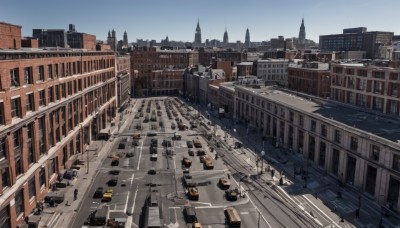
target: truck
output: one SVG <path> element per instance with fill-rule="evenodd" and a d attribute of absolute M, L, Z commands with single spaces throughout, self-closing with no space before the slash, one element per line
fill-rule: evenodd
<path fill-rule="evenodd" d="M 196 148 L 202 148 L 202 145 L 199 139 L 197 138 L 195 139 L 193 139 L 193 143 Z"/>
<path fill-rule="evenodd" d="M 230 183 L 228 179 L 224 177 L 223 177 L 219 179 L 219 184 L 222 189 L 229 189 L 230 187 Z"/>
<path fill-rule="evenodd" d="M 102 207 L 95 211 L 90 214 L 89 219 L 89 225 L 96 226 L 102 226 L 106 225 L 109 219 L 109 206 L 105 205 L 102 206 Z"/>

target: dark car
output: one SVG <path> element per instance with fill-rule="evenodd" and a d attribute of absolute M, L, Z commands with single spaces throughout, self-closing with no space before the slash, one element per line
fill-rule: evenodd
<path fill-rule="evenodd" d="M 118 180 L 114 178 L 112 179 L 110 179 L 107 183 L 108 186 L 116 186 L 118 182 Z"/>
<path fill-rule="evenodd" d="M 158 145 L 158 139 L 151 139 L 151 146 L 153 147 L 157 147 Z"/>
<path fill-rule="evenodd" d="M 118 170 L 111 170 L 108 172 L 112 175 L 119 175 L 120 171 Z"/>
<path fill-rule="evenodd" d="M 133 146 L 139 146 L 139 140 L 133 140 L 132 145 Z"/>
<path fill-rule="evenodd" d="M 188 148 L 193 148 L 193 142 L 191 141 L 187 141 L 187 144 Z"/>
<path fill-rule="evenodd" d="M 149 169 L 148 174 L 153 175 L 157 174 L 156 173 L 156 171 L 154 167 L 153 167 Z"/>
<path fill-rule="evenodd" d="M 157 147 L 150 147 L 150 154 L 157 154 Z"/>
<path fill-rule="evenodd" d="M 167 147 L 171 147 L 172 145 L 171 141 L 169 140 L 164 140 L 162 144 L 163 146 Z"/>
<path fill-rule="evenodd" d="M 189 149 L 188 153 L 189 153 L 190 156 L 194 156 L 194 151 Z"/>
<path fill-rule="evenodd" d="M 147 136 L 157 136 L 157 133 L 155 132 L 149 132 L 148 131 Z"/>
<path fill-rule="evenodd" d="M 113 159 L 111 163 L 111 166 L 118 166 L 119 164 L 119 160 L 117 159 Z"/>
<path fill-rule="evenodd" d="M 125 149 L 125 143 L 119 143 L 118 148 L 119 149 Z"/>
<path fill-rule="evenodd" d="M 102 187 L 98 187 L 95 192 L 93 196 L 93 198 L 102 198 L 104 193 L 104 188 Z"/>

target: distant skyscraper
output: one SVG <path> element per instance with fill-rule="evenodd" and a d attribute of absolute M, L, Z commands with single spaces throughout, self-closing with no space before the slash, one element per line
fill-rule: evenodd
<path fill-rule="evenodd" d="M 248 47 L 246 48 L 250 47 L 250 37 L 249 30 L 247 27 L 245 38 L 245 47 Z"/>
<path fill-rule="evenodd" d="M 195 34 L 195 40 L 194 42 L 196 46 L 202 45 L 201 44 L 202 41 L 201 36 L 201 30 L 199 24 L 199 18 L 198 21 Z"/>
<path fill-rule="evenodd" d="M 306 35 L 304 23 L 304 18 L 302 18 L 302 22 L 300 27 L 299 36 L 298 45 L 299 43 L 298 47 L 299 46 L 298 48 L 303 49 L 305 46 Z"/>
<path fill-rule="evenodd" d="M 127 33 L 125 30 L 123 37 L 123 44 L 124 46 L 128 46 L 128 38 Z"/>
<path fill-rule="evenodd" d="M 229 43 L 228 34 L 226 27 L 225 30 L 223 37 L 223 44 L 226 45 Z"/>
<path fill-rule="evenodd" d="M 117 42 L 116 33 L 114 29 L 113 29 L 110 35 L 110 30 L 108 33 L 107 42 L 108 46 L 109 44 L 111 48 L 114 52 L 115 51 L 117 50 Z"/>

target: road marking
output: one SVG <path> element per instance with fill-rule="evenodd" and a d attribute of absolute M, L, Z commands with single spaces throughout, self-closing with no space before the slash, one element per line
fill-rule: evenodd
<path fill-rule="evenodd" d="M 132 207 L 131 214 L 133 214 L 135 206 L 138 189 L 138 187 L 137 187 L 135 192 L 133 206 Z"/>
<path fill-rule="evenodd" d="M 140 153 L 138 161 L 137 170 L 139 170 L 139 168 L 141 160 L 142 150 L 143 144 L 146 138 L 146 137 L 145 135 L 144 140 L 142 140 L 142 145 L 140 147 Z"/>
<path fill-rule="evenodd" d="M 127 211 L 127 207 L 129 199 L 130 191 L 128 191 L 128 194 L 126 198 L 126 201 L 124 209 L 125 213 Z"/>
<path fill-rule="evenodd" d="M 315 205 L 312 201 L 307 198 L 308 197 L 303 196 L 308 202 L 309 203 L 314 206 L 314 207 L 318 209 L 318 212 L 324 215 L 327 219 L 328 221 L 329 219 L 331 223 L 332 222 L 335 226 L 340 227 L 337 223 L 332 220 L 328 215 Z"/>
<path fill-rule="evenodd" d="M 134 178 L 134 172 L 132 175 L 130 184 L 132 185 Z"/>
<path fill-rule="evenodd" d="M 244 215 L 248 215 L 250 213 L 248 212 L 241 212 L 238 214 Z"/>
<path fill-rule="evenodd" d="M 224 208 L 227 206 L 198 206 L 194 208 L 199 209 L 215 208 Z"/>
<path fill-rule="evenodd" d="M 109 212 L 115 213 L 120 212 L 126 212 L 123 210 L 109 210 Z"/>
<path fill-rule="evenodd" d="M 262 218 L 268 226 L 268 227 L 272 228 L 272 227 L 268 222 L 264 216 L 255 204 L 248 194 L 249 193 L 245 193 L 246 197 L 250 200 L 251 203 L 261 216 Z M 235 178 L 231 177 L 236 184 L 236 185 L 240 186 L 241 190 L 243 189 L 243 186 L 239 185 L 239 184 L 236 180 Z"/>

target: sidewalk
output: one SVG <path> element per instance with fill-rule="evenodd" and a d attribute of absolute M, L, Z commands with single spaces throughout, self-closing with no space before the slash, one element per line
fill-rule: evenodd
<path fill-rule="evenodd" d="M 77 212 L 81 206 L 83 197 L 87 197 L 87 192 L 90 188 L 95 177 L 96 179 L 98 167 L 100 166 L 115 142 L 115 135 L 124 130 L 130 123 L 133 116 L 130 114 L 124 114 L 121 121 L 119 112 L 115 118 L 116 124 L 110 128 L 111 136 L 108 141 L 94 141 L 88 146 L 87 151 L 89 155 L 89 167 L 87 167 L 87 158 L 85 153 L 83 156 L 83 160 L 85 160 L 85 164 L 80 166 L 77 176 L 66 189 L 64 202 L 54 207 L 45 207 L 41 215 L 31 215 L 41 217 L 38 227 L 71 227 Z M 77 200 L 74 200 L 74 189 L 78 190 Z M 118 129 L 121 122 L 120 129 Z"/>
<path fill-rule="evenodd" d="M 341 215 L 344 219 L 344 223 L 339 224 L 345 226 L 345 225 L 360 227 L 379 227 L 381 215 L 381 206 L 369 197 L 346 185 L 340 186 L 336 177 L 330 175 L 324 170 L 315 166 L 311 161 L 307 163 L 303 155 L 281 148 L 276 148 L 271 141 L 265 141 L 264 148 L 260 133 L 249 131 L 247 136 L 247 126 L 243 124 L 235 124 L 232 128 L 236 129 L 236 133 L 228 128 L 228 135 L 234 138 L 228 138 L 226 143 L 232 146 L 235 138 L 240 138 L 245 149 L 250 152 L 249 158 L 255 163 L 256 151 L 258 156 L 261 151 L 265 150 L 264 163 L 264 167 L 270 166 L 276 170 L 274 177 L 275 183 L 279 183 L 281 177 L 281 173 L 288 178 L 289 182 L 293 184 L 298 191 L 315 205 L 332 215 L 336 214 L 336 216 L 330 216 L 333 220 L 339 223 Z M 400 223 L 400 216 L 392 215 L 387 217 L 383 216 L 381 224 L 385 227 L 394 227 Z M 222 121 L 213 117 L 213 119 L 218 125 L 217 134 L 221 135 L 221 140 L 224 141 L 225 132 L 219 126 L 229 126 L 230 121 Z M 295 175 L 294 171 L 297 166 L 297 170 L 301 167 L 308 172 L 307 182 L 302 178 L 300 174 Z M 271 172 L 265 172 L 261 177 L 262 179 L 271 180 Z M 294 188 L 288 188 L 286 184 L 280 187 L 290 195 L 289 191 Z M 359 218 L 356 218 L 356 210 L 360 207 Z M 341 197 L 338 197 L 338 192 L 341 192 Z M 296 192 L 297 196 L 300 193 Z"/>

